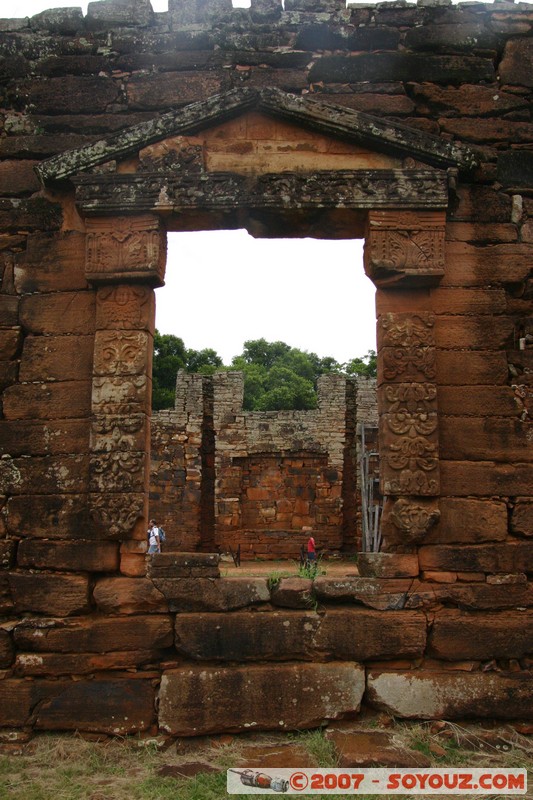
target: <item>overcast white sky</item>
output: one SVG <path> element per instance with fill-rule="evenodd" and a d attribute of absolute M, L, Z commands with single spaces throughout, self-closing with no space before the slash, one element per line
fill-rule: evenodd
<path fill-rule="evenodd" d="M 188 347 L 196 349 L 213 347 L 228 365 L 233 355 L 241 354 L 244 341 L 263 337 L 270 341 L 281 340 L 292 346 L 324 356 L 330 355 L 342 362 L 375 348 L 375 318 L 374 287 L 363 273 L 361 241 L 331 241 L 308 239 L 253 239 L 244 231 L 170 234 L 165 287 L 157 291 L 156 325 L 161 332 L 180 336 Z M 47 9 L 61 7 L 81 7 L 86 14 L 87 3 L 74 0 L 2 0 L 0 16 L 19 17 L 31 16 Z M 151 0 L 155 11 L 167 11 L 168 0 Z M 247 6 L 250 0 L 234 0 L 234 5 Z"/>

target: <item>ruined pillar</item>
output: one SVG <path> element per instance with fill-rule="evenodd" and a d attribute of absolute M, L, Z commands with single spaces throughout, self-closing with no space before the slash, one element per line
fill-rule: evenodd
<path fill-rule="evenodd" d="M 155 215 L 146 214 L 132 217 L 86 219 L 86 278 L 97 290 L 96 326 L 92 380 L 90 460 L 90 516 L 103 537 L 123 541 L 121 569 L 132 575 L 131 554 L 138 550 L 136 562 L 141 571 L 141 548 L 124 540 L 144 540 L 149 486 L 149 425 L 151 409 L 151 370 L 155 316 L 154 287 L 162 285 L 165 265 L 166 237 L 159 220 Z M 130 568 L 122 569 L 129 562 Z"/>
<path fill-rule="evenodd" d="M 365 252 L 365 271 L 378 288 L 378 306 L 381 292 L 398 292 L 394 306 L 402 310 L 378 314 L 378 390 L 380 469 L 380 487 L 385 500 L 383 518 L 384 550 L 407 550 L 422 540 L 429 529 L 439 518 L 438 499 L 440 492 L 436 369 L 436 350 L 434 332 L 434 316 L 427 308 L 427 288 L 437 284 L 444 272 L 445 211 L 370 211 L 369 216 Z"/>

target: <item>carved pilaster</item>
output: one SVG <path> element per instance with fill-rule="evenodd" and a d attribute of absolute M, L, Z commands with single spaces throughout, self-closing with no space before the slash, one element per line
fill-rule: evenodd
<path fill-rule="evenodd" d="M 97 292 L 96 330 L 93 361 L 91 445 L 90 466 L 91 515 L 96 524 L 111 538 L 130 538 L 138 521 L 146 517 L 149 473 L 149 424 L 151 393 L 151 362 L 153 346 L 154 302 L 152 289 L 141 285 L 118 284 L 100 287 Z M 144 536 L 144 523 L 134 535 Z"/>
<path fill-rule="evenodd" d="M 365 240 L 364 261 L 366 273 L 377 286 L 386 287 L 419 287 L 437 285 L 444 272 L 445 211 L 369 211 L 367 235 Z"/>
<path fill-rule="evenodd" d="M 159 219 L 150 214 L 128 217 L 110 217 L 90 218 L 86 220 L 86 277 L 89 282 L 95 284 L 113 283 L 130 281 L 148 283 L 153 286 L 160 286 L 164 284 L 164 278 L 166 247 L 166 238 Z"/>
<path fill-rule="evenodd" d="M 440 492 L 438 428 L 434 327 L 434 315 L 428 312 L 385 313 L 378 320 L 378 348 L 379 352 L 378 395 L 381 464 L 380 471 L 381 490 L 386 499 L 382 526 L 386 545 L 411 544 L 419 542 L 439 517 L 437 498 Z"/>

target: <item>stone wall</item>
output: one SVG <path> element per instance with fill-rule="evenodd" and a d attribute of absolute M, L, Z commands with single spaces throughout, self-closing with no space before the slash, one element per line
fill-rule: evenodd
<path fill-rule="evenodd" d="M 325 551 L 355 551 L 361 536 L 356 516 L 360 511 L 357 486 L 358 452 L 356 433 L 358 423 L 378 424 L 375 379 L 347 379 L 339 375 L 322 376 L 318 384 L 318 410 L 312 411 L 243 412 L 243 377 L 241 373 L 219 373 L 210 378 L 180 372 L 177 379 L 176 410 L 155 413 L 152 418 L 150 514 L 160 521 L 169 537 L 167 549 L 185 550 L 210 549 L 226 552 L 240 548 L 242 558 L 298 558 L 301 546 L 309 537 L 304 528 L 312 528 L 319 547 Z"/>
<path fill-rule="evenodd" d="M 153 726 L 188 735 L 215 730 L 309 726 L 356 711 L 361 701 L 405 717 L 531 717 L 533 499 L 531 478 L 533 169 L 533 7 L 526 3 L 438 5 L 384 3 L 348 6 L 329 0 L 253 0 L 251 8 L 232 10 L 228 2 L 170 2 L 169 12 L 153 14 L 148 0 L 92 2 L 85 18 L 78 9 L 45 12 L 29 20 L 0 20 L 0 441 L 0 609 L 0 726 L 132 733 Z M 155 288 L 164 281 L 165 231 L 246 227 L 256 236 L 366 237 L 365 269 L 377 286 L 379 403 L 385 552 L 360 563 L 366 574 L 356 581 L 316 583 L 311 599 L 300 589 L 276 594 L 263 583 L 215 578 L 212 566 L 173 556 L 147 579 L 144 552 L 148 507 L 150 383 Z M 192 544 L 214 521 L 208 499 L 215 474 L 213 430 L 206 429 L 200 461 L 193 411 L 179 410 L 178 439 L 167 441 L 169 462 L 183 446 L 188 471 L 175 496 L 200 496 L 200 514 L 187 519 Z M 311 712 L 302 686 L 321 700 Z M 235 631 L 249 631 L 239 639 L 239 662 L 235 662 Z M 219 422 L 227 438 L 232 422 Z M 253 691 L 242 692 L 244 673 Z"/>

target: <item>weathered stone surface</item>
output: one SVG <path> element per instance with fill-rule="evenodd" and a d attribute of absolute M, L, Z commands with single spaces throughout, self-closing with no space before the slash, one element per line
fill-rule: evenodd
<path fill-rule="evenodd" d="M 79 682 L 75 681 L 33 681 L 10 679 L 0 682 L 0 724 L 19 726 L 32 725 L 39 730 L 84 730 L 121 735 L 125 735 L 146 729 L 152 724 L 154 713 L 154 692 L 149 681 L 129 680 Z"/>
<path fill-rule="evenodd" d="M 70 291 L 88 288 L 85 276 L 85 236 L 75 230 L 67 233 L 55 234 L 36 234 L 29 236 L 26 251 L 17 258 L 15 269 L 15 286 L 19 293 L 61 291 Z"/>
<path fill-rule="evenodd" d="M 101 113 L 106 111 L 109 104 L 113 103 L 118 98 L 119 90 L 118 85 L 110 78 L 106 76 L 71 76 L 65 75 L 59 78 L 51 78 L 46 81 L 32 83 L 29 88 L 28 99 L 36 113 L 42 114 L 65 113 Z"/>
<path fill-rule="evenodd" d="M 7 503 L 6 524 L 8 532 L 16 536 L 61 539 L 78 538 L 81 531 L 86 539 L 95 535 L 89 524 L 88 513 L 88 495 L 62 495 L 30 496 L 19 495 L 9 498 Z"/>
<path fill-rule="evenodd" d="M 309 608 L 313 603 L 313 581 L 310 579 L 296 577 L 292 578 L 283 578 L 271 588 L 271 601 L 274 605 L 289 608 Z"/>
<path fill-rule="evenodd" d="M 10 588 L 8 573 L 2 570 L 0 573 L 0 614 L 11 614 L 13 611 L 13 601 Z"/>
<path fill-rule="evenodd" d="M 419 83 L 410 87 L 419 109 L 436 108 L 441 116 L 466 116 L 470 117 L 497 116 L 505 114 L 517 109 L 523 109 L 526 102 L 524 98 L 508 92 L 499 91 L 496 86 L 465 85 L 456 87 L 448 86 L 437 86 L 430 83 Z"/>
<path fill-rule="evenodd" d="M 467 610 L 483 610 L 514 609 L 533 606 L 533 588 L 532 584 L 498 585 L 490 585 L 484 582 L 464 584 L 457 583 L 449 584 L 440 584 L 422 581 L 414 581 L 405 603 L 405 608 L 429 608 L 443 605 L 454 605 Z M 477 572 L 470 575 L 478 575 Z"/>
<path fill-rule="evenodd" d="M 422 614 L 413 615 L 405 611 L 398 612 L 390 611 L 384 614 L 373 611 L 353 608 L 329 610 L 323 618 L 314 639 L 314 645 L 317 650 L 326 652 L 331 658 L 362 661 L 377 658 L 409 658 L 421 655 L 424 651 L 426 635 L 426 620 Z"/>
<path fill-rule="evenodd" d="M 27 611 L 64 616 L 83 613 L 89 611 L 89 581 L 87 575 L 70 575 L 50 573 L 22 572 L 9 572 L 9 581 L 16 611 Z"/>
<path fill-rule="evenodd" d="M 20 309 L 20 321 L 28 333 L 52 335 L 75 334 L 80 335 L 93 334 L 95 330 L 95 295 L 91 292 L 64 292 L 49 294 L 38 294 L 28 295 L 22 298 Z"/>
<path fill-rule="evenodd" d="M 265 578 L 221 578 L 217 579 L 201 578 L 153 579 L 154 586 L 169 600 L 170 611 L 225 611 L 269 601 L 271 596 Z"/>
<path fill-rule="evenodd" d="M 437 570 L 454 570 L 499 573 L 530 572 L 533 564 L 533 542 L 528 542 L 504 543 L 493 544 L 465 545 L 459 548 L 449 545 L 430 545 L 421 547 L 419 552 L 420 569 Z"/>
<path fill-rule="evenodd" d="M 39 422 L 28 420 L 0 420 L 0 438 L 3 442 L 4 452 L 9 454 L 13 457 L 24 455 L 29 456 L 40 456 L 87 452 L 87 444 L 89 440 L 89 420 L 71 420 Z"/>
<path fill-rule="evenodd" d="M 508 379 L 508 364 L 504 353 L 490 352 L 445 351 L 437 350 L 436 357 L 436 363 L 439 385 L 453 385 L 460 386 L 464 385 L 464 375 L 468 374 L 469 385 L 489 385 L 506 384 Z"/>
<path fill-rule="evenodd" d="M 521 143 L 530 141 L 533 130 L 533 124 L 526 122 L 505 120 L 471 119 L 451 119 L 447 118 L 440 121 L 441 128 L 446 132 L 458 137 L 463 141 L 484 144 L 494 142 L 505 142 L 510 139 Z"/>
<path fill-rule="evenodd" d="M 2 295 L 0 298 L 0 312 L 2 320 L 2 327 L 9 327 L 18 325 L 19 317 L 19 308 L 20 298 L 15 296 Z"/>
<path fill-rule="evenodd" d="M 156 76 L 149 75 L 137 76 L 129 82 L 127 91 L 129 108 L 136 110 L 163 109 L 175 106 L 177 101 L 182 105 L 200 100 L 229 88 L 226 75 L 221 70 L 217 72 L 210 72 L 199 74 L 190 72 L 168 73 Z"/>
<path fill-rule="evenodd" d="M 83 419 L 89 417 L 91 406 L 91 381 L 63 381 L 58 383 L 22 384 L 9 387 L 4 393 L 3 408 L 5 418 L 11 420 L 34 419 Z"/>
<path fill-rule="evenodd" d="M 330 82 L 387 81 L 393 76 L 396 81 L 417 81 L 423 74 L 425 80 L 443 84 L 493 82 L 495 76 L 491 60 L 468 56 L 426 56 L 408 53 L 381 53 L 379 54 L 352 56 L 325 56 L 315 62 L 309 73 L 309 79 L 311 83 L 322 81 Z"/>
<path fill-rule="evenodd" d="M 62 219 L 61 207 L 40 197 L 25 199 L 0 199 L 0 226 L 3 230 L 16 232 L 20 230 L 37 231 L 58 230 L 61 225 Z M 1 142 L 5 143 L 7 141 L 4 137 Z"/>
<path fill-rule="evenodd" d="M 435 615 L 428 642 L 430 654 L 436 658 L 454 661 L 470 659 L 489 660 L 495 658 L 505 659 L 510 658 L 519 659 L 533 651 L 533 610 L 525 610 L 518 612 L 470 613 L 446 609 Z"/>
<path fill-rule="evenodd" d="M 364 671 L 357 663 L 330 663 L 326 665 L 281 665 L 213 668 L 195 667 L 170 671 L 163 674 L 159 696 L 159 726 L 173 735 L 199 735 L 213 732 L 249 730 L 287 730 L 313 727 L 328 719 L 337 719 L 358 710 L 364 689 Z M 202 704 L 197 703 L 199 697 L 206 699 Z M 276 692 L 271 691 L 275 683 Z"/>
<path fill-rule="evenodd" d="M 198 577 L 215 578 L 220 576 L 219 564 L 220 556 L 214 553 L 188 553 L 164 552 L 151 555 L 148 565 L 148 574 L 152 579 L 167 578 Z"/>
<path fill-rule="evenodd" d="M 139 651 L 145 649 L 153 650 L 171 647 L 173 640 L 172 619 L 167 615 L 141 616 L 134 617 L 96 617 L 72 620 L 44 619 L 19 623 L 14 632 L 14 638 L 18 649 L 33 652 L 68 653 L 108 653 L 116 651 Z"/>
<path fill-rule="evenodd" d="M 508 417 L 519 418 L 525 408 L 522 399 L 511 386 L 478 386 L 439 386 L 439 410 L 443 416 L 451 415 L 464 417 L 469 416 L 477 417 L 486 416 Z"/>
<path fill-rule="evenodd" d="M 517 502 L 512 511 L 511 518 L 511 528 L 515 534 L 527 537 L 533 537 L 533 502 Z"/>
<path fill-rule="evenodd" d="M 84 456 L 53 456 L 13 459 L 6 457 L 0 462 L 0 492 L 12 495 L 28 495 L 40 493 L 44 494 L 57 492 L 74 493 L 82 491 L 86 487 L 88 476 L 88 458 Z"/>
<path fill-rule="evenodd" d="M 196 660 L 246 661 L 281 660 L 312 660 L 314 650 L 314 638 L 321 623 L 319 616 L 313 612 L 277 612 L 252 614 L 245 611 L 221 614 L 180 614 L 176 616 L 175 631 L 176 635 L 175 646 L 180 654 Z"/>
<path fill-rule="evenodd" d="M 480 417 L 476 418 L 450 417 L 441 419 L 439 424 L 440 440 L 440 454 L 442 459 L 462 461 L 486 460 L 488 453 L 494 461 L 502 462 L 529 461 L 533 458 L 531 443 L 533 431 L 533 423 L 519 419 L 492 419 L 488 427 L 486 418 Z"/>
<path fill-rule="evenodd" d="M 199 660 L 237 661 L 242 660 L 302 660 L 323 659 L 364 661 L 373 658 L 414 657 L 423 653 L 426 634 L 425 616 L 416 612 L 388 613 L 384 617 L 373 611 L 351 608 L 329 610 L 324 616 L 311 612 L 275 612 L 260 614 L 237 612 L 230 614 L 181 614 L 176 617 L 176 648 L 182 655 Z"/>
<path fill-rule="evenodd" d="M 406 33 L 405 42 L 408 49 L 436 52 L 462 52 L 471 53 L 475 51 L 497 49 L 499 42 L 499 37 L 489 28 L 482 23 L 471 22 L 466 15 L 466 20 L 457 19 L 453 24 L 449 23 L 419 26 L 411 29 Z"/>
<path fill-rule="evenodd" d="M 448 461 L 440 460 L 441 478 L 441 489 L 443 494 L 451 496 L 471 496 L 475 497 L 528 495 L 531 488 L 531 465 L 527 463 L 502 463 L 491 461 Z"/>
<path fill-rule="evenodd" d="M 13 328 L 0 329 L 0 361 L 5 361 L 16 358 L 19 352 L 22 339 L 21 334 L 21 330 L 18 326 Z"/>
<path fill-rule="evenodd" d="M 530 719 L 533 709 L 532 676 L 530 672 L 516 673 L 500 673 L 428 672 L 424 674 L 412 671 L 408 672 L 370 672 L 367 681 L 367 697 L 370 704 L 395 716 L 405 718 L 436 719 L 492 718 L 499 719 Z"/>
<path fill-rule="evenodd" d="M 387 553 L 372 553 L 360 552 L 358 555 L 358 569 L 361 577 L 382 578 L 404 578 L 417 576 L 419 571 L 417 554 Z"/>
<path fill-rule="evenodd" d="M 435 323 L 435 338 L 436 346 L 443 349 L 463 349 L 467 341 L 470 350 L 481 350 L 485 351 L 505 348 L 512 340 L 514 329 L 512 321 L 506 318 L 498 317 L 478 316 L 474 318 L 470 316 L 437 316 Z"/>
<path fill-rule="evenodd" d="M 437 523 L 428 533 L 424 540 L 424 544 L 437 543 L 447 544 L 454 542 L 462 542 L 466 544 L 471 544 L 494 541 L 503 541 L 507 535 L 507 507 L 505 503 L 487 500 L 477 500 L 469 498 L 441 498 L 439 503 L 440 519 Z"/>
<path fill-rule="evenodd" d="M 499 66 L 499 76 L 501 81 L 506 84 L 533 87 L 533 48 L 531 40 L 526 38 L 518 38 L 507 42 L 505 47 L 503 57 Z"/>
<path fill-rule="evenodd" d="M 533 179 L 533 153 L 528 150 L 507 150 L 498 154 L 497 169 L 497 177 L 501 184 L 506 187 L 526 187 L 530 185 Z M 531 239 L 522 237 L 522 241 L 531 241 Z"/>
<path fill-rule="evenodd" d="M 62 381 L 78 380 L 82 376 L 87 376 L 91 374 L 94 345 L 94 336 L 27 336 L 24 341 L 24 349 L 22 354 L 19 372 L 19 379 L 24 382 L 53 380 Z"/>
<path fill-rule="evenodd" d="M 16 383 L 18 375 L 18 365 L 16 362 L 8 361 L 0 362 L 0 392 L 2 392 L 9 387 Z"/>
<path fill-rule="evenodd" d="M 3 538 L 0 543 L 0 570 L 9 569 L 14 566 L 16 560 L 17 542 L 12 539 Z M 0 498 L 0 507 L 4 506 L 4 498 Z"/>
<path fill-rule="evenodd" d="M 334 723 L 327 728 L 325 735 L 326 739 L 332 743 L 339 755 L 338 766 L 347 768 L 360 767 L 428 767 L 431 763 L 429 758 L 423 753 L 408 749 L 393 732 L 385 731 L 368 730 L 353 728 L 353 723 L 341 723 L 338 728 Z"/>
<path fill-rule="evenodd" d="M 114 614 L 135 614 L 151 612 L 165 612 L 169 607 L 163 595 L 157 590 L 149 579 L 141 578 L 111 577 L 99 580 L 93 591 L 93 598 L 99 610 L 105 613 Z"/>
<path fill-rule="evenodd" d="M 10 633 L 6 630 L 0 629 L 0 668 L 3 669 L 10 667 L 14 659 L 14 651 L 12 639 Z"/>
<path fill-rule="evenodd" d="M 73 654 L 65 653 L 18 653 L 13 668 L 16 676 L 42 676 L 81 675 L 102 672 L 125 670 L 132 670 L 159 661 L 164 654 L 164 650 L 137 650 L 103 653 L 77 653 Z"/>
<path fill-rule="evenodd" d="M 519 282 L 525 280 L 528 274 L 526 244 L 512 244 L 488 245 L 483 248 L 477 248 L 468 243 L 458 242 L 449 242 L 446 249 L 447 259 L 445 274 L 442 280 L 442 286 L 476 287 L 485 285 L 502 283 L 507 280 Z M 477 205 L 485 198 L 481 198 L 467 210 L 465 215 L 468 220 L 477 213 Z M 510 217 L 510 206 L 497 214 L 505 223 Z M 479 215 L 483 214 L 480 208 Z"/>
<path fill-rule="evenodd" d="M 33 30 L 45 30 L 51 33 L 67 34 L 74 34 L 83 29 L 83 23 L 84 21 L 82 9 L 73 7 L 67 8 L 49 9 L 37 14 L 33 15 L 30 20 L 30 25 Z"/>
<path fill-rule="evenodd" d="M 86 25 L 92 30 L 105 30 L 110 27 L 127 27 L 146 26 L 153 22 L 153 10 L 149 0 L 122 0 L 118 2 L 91 2 L 87 8 Z"/>
<path fill-rule="evenodd" d="M 17 562 L 19 567 L 31 567 L 45 569 L 72 570 L 95 572 L 115 572 L 118 568 L 118 544 L 113 542 L 77 541 L 49 541 L 26 539 L 19 543 L 17 554 Z"/>
<path fill-rule="evenodd" d="M 0 163 L 0 193 L 2 196 L 19 195 L 39 191 L 40 185 L 32 167 L 38 162 L 26 161 L 25 162 L 5 160 Z"/>
<path fill-rule="evenodd" d="M 410 580 L 383 580 L 359 577 L 340 579 L 334 579 L 320 576 L 315 580 L 313 586 L 316 597 L 322 600 L 341 602 L 351 602 L 360 603 L 376 610 L 400 609 L 404 606 L 407 592 L 411 584 Z"/>

